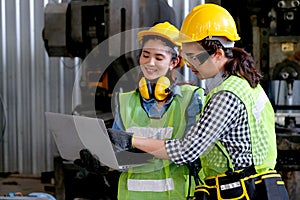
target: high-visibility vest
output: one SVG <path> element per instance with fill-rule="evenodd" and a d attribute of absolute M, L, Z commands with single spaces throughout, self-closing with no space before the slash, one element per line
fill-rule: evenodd
<path fill-rule="evenodd" d="M 205 107 L 213 95 L 221 91 L 227 91 L 236 95 L 245 105 L 247 112 L 251 138 L 253 161 L 257 172 L 267 171 L 269 169 L 274 169 L 276 162 L 277 152 L 276 145 L 275 122 L 274 112 L 271 104 L 266 94 L 260 85 L 254 88 L 251 88 L 248 82 L 244 79 L 232 75 L 207 95 L 203 109 L 205 109 Z M 223 174 L 227 171 L 229 167 L 233 170 L 232 162 L 227 151 L 220 141 L 217 142 L 205 155 L 201 156 L 202 169 L 199 174 L 202 179 L 211 176 L 215 176 L 219 174 Z M 228 160 L 230 165 L 228 166 Z"/>
<path fill-rule="evenodd" d="M 150 165 L 131 168 L 126 172 L 122 173 L 119 180 L 118 195 L 118 199 L 129 199 L 127 200 L 142 199 L 186 199 L 189 172 L 187 166 L 177 166 L 169 160 L 166 160 L 153 158 Z M 169 107 L 160 119 L 149 118 L 141 104 L 140 94 L 135 91 L 119 94 L 119 100 L 124 106 L 119 107 L 121 119 L 126 130 L 132 127 L 145 127 L 149 129 L 173 127 L 172 135 L 168 136 L 162 136 L 163 139 L 178 138 L 182 138 L 184 134 L 186 126 L 186 116 L 187 107 L 193 99 L 194 93 L 197 91 L 202 98 L 204 91 L 197 87 L 189 85 L 183 85 L 179 87 L 183 96 L 176 95 Z"/>

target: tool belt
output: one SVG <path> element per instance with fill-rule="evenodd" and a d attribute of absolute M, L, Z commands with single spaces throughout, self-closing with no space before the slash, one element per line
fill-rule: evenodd
<path fill-rule="evenodd" d="M 232 172 L 212 177 L 205 178 L 205 184 L 198 184 L 195 188 L 194 196 L 193 200 L 258 200 L 289 200 L 288 196 L 287 191 L 281 177 L 281 175 L 274 170 L 270 170 L 266 172 L 260 173 L 252 173 L 254 168 L 252 169 L 239 172 Z"/>

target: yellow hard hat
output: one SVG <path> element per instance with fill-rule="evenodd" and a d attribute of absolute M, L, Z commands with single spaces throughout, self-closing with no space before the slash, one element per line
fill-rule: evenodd
<path fill-rule="evenodd" d="M 180 31 L 179 38 L 176 39 L 176 41 L 184 43 L 187 42 L 200 41 L 207 37 L 209 38 L 216 37 L 225 37 L 231 41 L 236 41 L 240 40 L 234 19 L 228 11 L 222 7 L 218 5 L 210 3 L 202 4 L 195 7 L 191 11 L 184 20 Z"/>
<path fill-rule="evenodd" d="M 181 47 L 181 43 L 179 42 L 174 41 L 175 38 L 178 38 L 179 34 L 179 30 L 173 25 L 168 22 L 162 22 L 164 23 L 159 23 L 155 25 L 148 30 L 143 30 L 139 32 L 138 33 L 138 40 L 141 42 L 144 36 L 152 35 L 156 35 L 164 38 L 168 40 L 177 46 Z"/>

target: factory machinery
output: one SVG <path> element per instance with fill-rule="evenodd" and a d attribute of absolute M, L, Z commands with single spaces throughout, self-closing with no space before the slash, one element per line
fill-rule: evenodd
<path fill-rule="evenodd" d="M 300 92 L 300 28 L 296 23 L 300 18 L 300 2 L 297 0 L 288 0 L 284 1 L 273 1 L 271 9 L 269 10 L 267 18 L 258 18 L 254 27 L 253 25 L 253 51 L 259 62 L 260 68 L 264 75 L 263 84 L 274 107 L 276 123 L 275 129 L 277 137 L 277 142 L 278 156 L 276 169 L 281 172 L 289 193 L 290 199 L 299 199 L 300 195 L 300 186 L 299 184 L 300 176 Z M 254 39 L 260 38 L 255 41 Z"/>
<path fill-rule="evenodd" d="M 278 157 L 276 169 L 281 172 L 285 181 L 291 200 L 299 198 L 300 194 L 300 60 L 300 28 L 299 24 L 300 14 L 300 0 L 271 0 L 267 2 L 260 0 L 248 0 L 238 1 L 228 0 L 226 1 L 214 1 L 230 11 L 236 20 L 238 29 L 242 39 L 237 45 L 244 48 L 254 56 L 257 68 L 261 71 L 263 76 L 261 83 L 268 95 L 273 105 L 276 119 L 276 130 L 278 150 Z M 43 31 L 45 46 L 49 56 L 58 57 L 79 57 L 83 59 L 99 44 L 115 34 L 134 28 L 149 27 L 158 22 L 167 21 L 177 25 L 176 14 L 166 1 L 128 0 L 91 0 L 83 1 L 75 0 L 68 3 L 53 4 L 49 3 L 45 8 L 45 27 Z M 96 65 L 86 67 L 80 86 L 84 96 L 92 96 L 96 102 L 94 108 L 100 115 L 105 116 L 107 125 L 111 125 L 113 115 L 107 115 L 111 110 L 111 99 L 114 87 L 119 78 L 136 64 L 136 52 L 131 52 L 120 56 L 115 53 L 133 44 L 121 38 L 118 51 L 110 49 L 110 43 L 105 47 L 101 49 L 102 53 L 113 60 L 109 67 L 104 71 Z M 68 168 L 66 164 L 64 168 L 65 182 L 64 187 L 65 199 L 71 199 L 75 197 L 104 196 L 87 189 L 81 193 L 78 185 L 94 181 L 96 189 L 101 183 L 107 184 L 103 178 L 96 177 L 89 177 L 81 182 L 73 179 L 79 171 L 72 166 L 74 174 L 66 173 Z M 79 114 L 83 114 L 90 109 L 83 100 L 80 108 L 76 108 Z M 106 193 L 108 200 L 116 197 Z M 110 174 L 111 178 L 117 178 L 118 174 Z M 75 188 L 74 183 L 78 184 Z"/>
<path fill-rule="evenodd" d="M 44 18 L 45 22 L 45 26 L 42 34 L 46 51 L 50 57 L 78 57 L 83 61 L 79 83 L 81 95 L 81 105 L 77 105 L 73 110 L 73 114 L 83 115 L 93 117 L 98 117 L 104 119 L 106 126 L 111 127 L 113 119 L 111 104 L 114 89 L 121 76 L 128 71 L 136 66 L 138 53 L 137 30 L 144 28 L 150 27 L 157 23 L 167 21 L 175 25 L 177 24 L 174 10 L 169 5 L 166 1 L 160 0 L 74 0 L 69 2 L 59 3 L 48 3 L 45 7 Z M 120 172 L 115 171 L 107 173 L 105 176 L 92 174 L 74 165 L 69 161 L 63 160 L 59 157 L 55 157 L 55 191 L 57 199 L 63 199 L 70 200 L 78 197 L 92 199 L 116 199 L 118 179 Z M 130 87 L 135 87 L 134 83 Z M 118 33 L 128 32 L 125 34 Z"/>

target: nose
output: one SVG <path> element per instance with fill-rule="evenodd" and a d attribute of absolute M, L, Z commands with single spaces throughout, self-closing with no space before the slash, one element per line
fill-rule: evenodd
<path fill-rule="evenodd" d="M 192 64 L 186 59 L 184 59 L 185 63 L 188 68 L 193 69 L 194 68 Z"/>
<path fill-rule="evenodd" d="M 185 60 L 186 65 L 188 68 L 192 68 L 191 64 L 187 61 Z"/>
<path fill-rule="evenodd" d="M 148 65 L 154 66 L 155 64 L 155 59 L 153 57 L 149 57 L 146 62 L 147 66 Z"/>

